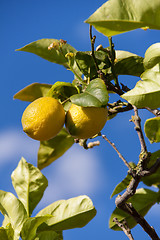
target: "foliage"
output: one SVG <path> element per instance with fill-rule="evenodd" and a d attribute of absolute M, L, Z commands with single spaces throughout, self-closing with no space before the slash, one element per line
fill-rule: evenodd
<path fill-rule="evenodd" d="M 129 171 L 124 180 L 115 187 L 111 197 L 121 193 L 116 199 L 116 207 L 111 216 L 109 225 L 112 230 L 124 230 L 122 226 L 125 219 L 129 228 L 133 228 L 138 222 L 152 238 L 157 235 L 152 228 L 147 225 L 148 229 L 145 229 L 145 219 L 143 218 L 154 204 L 159 203 L 160 195 L 160 171 L 158 168 L 160 164 L 160 151 L 151 154 L 147 149 L 143 135 L 143 129 L 150 142 L 160 142 L 160 96 L 160 43 L 156 43 L 150 46 L 142 57 L 132 53 L 120 50 L 115 50 L 112 40 L 112 36 L 139 28 L 146 29 L 160 29 L 160 0 L 155 0 L 150 2 L 146 0 L 137 1 L 135 5 L 133 0 L 110 0 L 105 3 L 86 20 L 90 27 L 91 51 L 78 51 L 70 45 L 65 40 L 49 39 L 42 39 L 31 43 L 17 50 L 33 53 L 51 62 L 62 65 L 73 72 L 73 77 L 72 82 L 56 82 L 52 85 L 45 83 L 34 83 L 26 87 L 15 94 L 14 98 L 19 100 L 31 102 L 40 97 L 49 96 L 58 99 L 62 104 L 66 113 L 72 103 L 85 107 L 108 107 L 108 119 L 110 121 L 120 113 L 134 109 L 135 116 L 131 117 L 139 137 L 141 146 L 141 151 L 137 162 L 128 164 L 127 162 L 112 143 L 103 135 L 102 136 L 106 141 L 108 141 L 128 167 Z M 36 216 L 31 217 L 32 212 L 41 199 L 48 183 L 40 170 L 51 164 L 68 150 L 75 142 L 87 149 L 95 145 L 87 144 L 87 140 L 75 139 L 63 128 L 57 136 L 47 141 L 40 142 L 37 164 L 38 168 L 35 167 L 22 158 L 17 167 L 12 174 L 12 182 L 18 197 L 16 197 L 11 193 L 0 191 L 0 209 L 4 217 L 3 225 L 0 229 L 0 235 L 1 239 L 18 240 L 20 236 L 24 240 L 28 239 L 32 240 L 58 240 L 63 239 L 62 231 L 68 229 L 85 226 L 97 213 L 89 197 L 85 196 L 79 196 L 75 198 L 55 202 L 43 209 Z M 108 37 L 109 46 L 104 48 L 101 44 L 94 50 L 95 36 L 92 36 L 92 25 L 101 33 Z M 118 75 L 129 75 L 138 77 L 136 85 L 131 89 L 122 82 L 120 87 Z M 138 114 L 138 109 L 143 109 L 154 114 L 154 118 L 146 119 L 144 129 L 142 128 Z M 117 94 L 118 101 L 114 102 L 109 102 L 109 96 L 114 93 Z M 137 189 L 139 182 L 143 182 L 148 188 L 143 188 Z M 156 191 L 148 189 L 150 186 L 154 186 Z M 127 236 L 131 234 L 124 231 Z M 129 210 L 134 208 L 133 213 Z M 117 224 L 116 218 L 121 225 Z M 142 221 L 137 220 L 138 216 Z"/>
<path fill-rule="evenodd" d="M 86 196 L 81 196 L 66 200 L 61 200 L 53 203 L 47 207 L 43 209 L 34 217 L 30 217 L 34 209 L 37 205 L 41 199 L 45 190 L 48 185 L 48 182 L 46 178 L 41 172 L 40 170 L 29 163 L 22 157 L 17 167 L 12 174 L 12 182 L 16 192 L 19 198 L 15 197 L 12 193 L 8 192 L 0 191 L 0 203 L 1 201 L 0 209 L 5 218 L 4 219 L 2 227 L 0 229 L 0 234 L 1 238 L 12 240 L 18 240 L 21 235 L 22 240 L 43 239 L 47 238 L 49 240 L 58 240 L 63 239 L 62 231 L 67 229 L 86 226 L 85 225 L 96 215 L 96 211 L 93 205 L 91 200 Z"/>

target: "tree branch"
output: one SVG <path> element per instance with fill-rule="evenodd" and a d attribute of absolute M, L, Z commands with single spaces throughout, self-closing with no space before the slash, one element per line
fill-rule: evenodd
<path fill-rule="evenodd" d="M 143 134 L 141 126 L 141 120 L 139 116 L 138 115 L 138 111 L 137 107 L 133 106 L 134 111 L 135 115 L 135 116 L 132 117 L 132 121 L 134 122 L 135 126 L 135 130 L 136 130 L 140 141 L 141 147 L 141 152 L 147 152 L 147 149 Z"/>
<path fill-rule="evenodd" d="M 117 218 L 113 218 L 113 223 L 114 221 L 117 225 L 117 226 L 121 228 L 125 234 L 129 239 L 130 240 L 134 240 L 133 235 L 132 237 L 131 231 L 127 225 L 128 224 L 124 223 L 123 224 L 119 222 Z"/>
<path fill-rule="evenodd" d="M 148 223 L 144 218 L 144 217 L 140 215 L 132 205 L 131 203 L 126 203 L 121 206 L 121 209 L 133 217 L 138 224 L 141 225 L 141 226 L 144 230 L 151 238 L 153 240 L 160 240 L 160 239 L 157 234 L 154 228 L 148 224 Z"/>

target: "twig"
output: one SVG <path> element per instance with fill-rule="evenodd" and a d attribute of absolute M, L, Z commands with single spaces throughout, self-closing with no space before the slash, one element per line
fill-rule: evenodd
<path fill-rule="evenodd" d="M 160 166 L 160 158 L 158 158 L 153 166 L 147 170 L 144 170 L 140 173 L 141 177 L 149 176 L 150 175 L 156 172 Z"/>
<path fill-rule="evenodd" d="M 160 116 L 160 110 L 156 109 L 150 109 L 149 107 L 145 107 L 145 109 L 146 109 L 152 113 L 157 117 Z"/>
<path fill-rule="evenodd" d="M 99 69 L 95 56 L 94 51 L 94 47 L 96 36 L 92 36 L 92 25 L 90 25 L 89 31 L 90 35 L 91 47 L 92 51 L 92 55 L 95 65 L 97 72 L 98 74 Z"/>
<path fill-rule="evenodd" d="M 124 112 L 129 111 L 133 109 L 132 105 L 128 103 L 125 107 L 122 107 L 122 105 L 118 106 L 116 106 L 113 108 L 109 108 L 108 112 L 108 116 L 114 115 L 115 114 Z"/>
<path fill-rule="evenodd" d="M 133 104 L 133 107 L 135 115 L 136 116 L 132 117 L 132 121 L 134 122 L 135 126 L 135 130 L 136 130 L 140 141 L 141 147 L 141 152 L 147 152 L 147 149 L 143 134 L 141 126 L 141 120 L 139 116 L 138 115 L 138 111 L 137 106 L 136 108 Z"/>
<path fill-rule="evenodd" d="M 109 50 L 110 54 L 111 69 L 114 79 L 115 85 L 119 90 L 120 88 L 118 81 L 118 78 L 115 72 L 114 65 L 115 58 L 115 54 L 114 45 L 112 41 L 112 37 L 110 37 L 108 38 L 110 46 L 109 48 L 110 52 Z"/>
<path fill-rule="evenodd" d="M 160 239 L 157 234 L 154 228 L 148 224 L 148 223 L 144 218 L 144 217 L 140 215 L 132 205 L 131 203 L 126 203 L 120 207 L 122 208 L 121 209 L 133 217 L 137 223 L 141 225 L 141 226 L 144 230 L 151 238 L 153 240 L 160 240 Z"/>
<path fill-rule="evenodd" d="M 120 158 L 128 168 L 131 174 L 133 171 L 129 164 L 126 160 L 118 150 L 115 145 L 115 144 L 110 141 L 105 135 L 102 135 L 102 138 L 108 142 L 113 148 L 117 153 Z"/>
<path fill-rule="evenodd" d="M 131 231 L 125 222 L 125 224 L 120 223 L 117 218 L 113 218 L 113 223 L 114 221 L 117 225 L 117 226 L 121 228 L 125 234 L 129 239 L 130 240 L 134 240 L 133 235 L 132 237 Z"/>

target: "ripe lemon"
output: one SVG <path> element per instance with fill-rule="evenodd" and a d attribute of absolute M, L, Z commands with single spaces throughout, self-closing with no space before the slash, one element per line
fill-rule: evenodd
<path fill-rule="evenodd" d="M 85 139 L 90 138 L 97 134 L 101 131 L 105 124 L 107 120 L 107 116 L 108 112 L 107 108 L 93 107 L 83 107 L 73 104 L 72 104 L 66 116 L 66 122 L 65 124 L 68 131 L 71 135 L 77 138 L 81 139 Z"/>
<path fill-rule="evenodd" d="M 36 140 L 43 141 L 48 140 L 56 136 L 62 128 L 64 124 L 65 120 L 65 112 L 63 107 L 59 102 L 58 100 L 51 97 L 41 97 L 30 103 L 23 113 L 21 121 L 22 121 L 23 131 L 27 133 L 27 135 Z"/>

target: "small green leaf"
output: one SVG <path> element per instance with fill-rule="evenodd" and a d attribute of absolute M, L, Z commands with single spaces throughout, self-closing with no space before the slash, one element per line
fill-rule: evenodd
<path fill-rule="evenodd" d="M 127 75 L 140 76 L 144 71 L 143 61 L 143 57 L 141 57 L 135 54 L 126 51 L 122 51 L 118 50 L 116 52 L 116 59 L 114 68 L 117 75 Z"/>
<path fill-rule="evenodd" d="M 121 192 L 126 189 L 130 182 L 132 178 L 132 176 L 128 174 L 127 175 L 123 180 L 122 182 L 117 185 L 112 193 L 111 198 L 115 195 L 120 193 Z M 136 165 L 132 162 L 131 161 L 130 165 L 133 169 Z"/>
<path fill-rule="evenodd" d="M 18 240 L 20 235 L 20 234 L 23 224 L 27 217 L 27 213 L 22 202 L 18 199 L 11 193 L 0 190 L 0 210 L 4 216 L 7 215 L 7 217 L 9 220 L 14 230 L 14 240 Z M 7 227 L 6 225 L 5 229 Z"/>
<path fill-rule="evenodd" d="M 32 53 L 37 55 L 51 62 L 63 65 L 63 66 L 68 67 L 67 61 L 68 63 L 68 61 L 65 55 L 70 52 L 74 53 L 78 52 L 73 47 L 66 43 L 67 44 L 63 44 L 61 48 L 55 47 L 57 48 L 53 48 L 50 50 L 48 50 L 48 48 L 53 42 L 59 44 L 61 44 L 59 40 L 55 39 L 40 39 L 25 46 L 19 49 L 16 50 L 19 51 L 23 51 Z"/>
<path fill-rule="evenodd" d="M 81 72 L 88 78 L 92 79 L 98 77 L 97 69 L 96 68 L 95 63 L 92 56 L 91 57 L 91 52 L 77 52 L 75 58 L 77 64 Z M 95 56 L 99 69 L 107 68 L 110 67 L 110 62 L 108 58 L 108 54 L 106 52 L 99 50 L 94 52 Z"/>
<path fill-rule="evenodd" d="M 138 81 L 136 85 L 133 89 L 122 95 L 120 96 L 123 98 L 133 105 L 134 105 L 138 108 L 141 108 L 148 107 L 152 109 L 154 109 L 160 107 L 160 73 L 156 72 L 152 69 L 151 70 L 147 70 L 141 75 L 141 79 L 143 80 Z"/>
<path fill-rule="evenodd" d="M 158 0 L 150 1 L 146 0 L 136 1 L 136 5 L 133 0 L 125 0 L 125 2 L 121 0 L 110 0 L 105 3 L 90 16 L 86 21 L 86 23 L 90 23 L 89 24 L 94 26 L 97 30 L 107 36 L 114 36 L 114 35 L 130 31 L 139 28 L 141 28 L 160 29 L 160 16 L 159 12 L 160 6 L 160 1 Z"/>
<path fill-rule="evenodd" d="M 48 231 L 44 231 L 42 232 L 41 232 L 37 234 L 35 239 L 33 240 L 63 240 L 63 237 L 62 232 Z"/>
<path fill-rule="evenodd" d="M 148 189 L 140 188 L 139 190 L 138 188 L 134 196 L 131 197 L 128 201 L 128 202 L 132 203 L 133 206 L 137 211 L 140 215 L 145 216 L 149 210 L 158 200 L 158 193 L 150 190 Z M 117 224 L 113 222 L 113 218 L 115 217 L 117 218 L 119 222 L 123 222 L 125 219 L 130 229 L 134 227 L 137 223 L 132 217 L 120 209 L 116 208 L 113 212 L 109 221 L 109 227 L 114 230 L 118 231 L 122 230 L 117 226 Z"/>
<path fill-rule="evenodd" d="M 21 233 L 22 240 L 34 240 L 36 236 L 37 228 L 44 222 L 48 219 L 52 217 L 52 215 L 45 215 L 47 216 L 33 217 L 31 219 L 31 217 L 27 219 L 24 223 Z"/>
<path fill-rule="evenodd" d="M 27 161 L 23 158 L 22 157 L 17 167 L 14 171 L 11 176 L 13 185 L 16 191 L 19 198 L 25 206 L 28 216 L 30 216 L 32 212 L 41 199 L 45 190 L 48 185 L 48 181 L 38 168 L 34 167 L 32 164 L 25 162 Z"/>
<path fill-rule="evenodd" d="M 148 138 L 149 139 L 151 143 L 158 142 L 160 142 L 160 117 L 155 117 L 153 118 L 147 119 L 144 126 L 145 133 Z"/>
<path fill-rule="evenodd" d="M 153 68 L 157 63 L 160 63 L 160 42 L 159 42 L 157 43 L 156 43 L 152 45 L 146 50 L 144 60 L 144 67 L 147 69 Z"/>
<path fill-rule="evenodd" d="M 42 169 L 49 165 L 54 161 L 61 156 L 72 146 L 74 142 L 74 138 L 71 135 L 70 136 L 64 127 L 57 136 L 51 140 L 45 141 L 40 142 L 40 147 L 38 153 L 38 168 L 41 169 Z"/>
<path fill-rule="evenodd" d="M 43 216 L 47 214 L 51 214 L 54 217 L 46 221 L 46 224 L 42 224 L 39 228 L 39 231 L 49 230 L 53 230 L 58 231 L 70 229 L 75 228 L 83 227 L 96 215 L 96 211 L 90 198 L 84 195 L 85 196 L 80 196 L 66 200 L 60 200 L 56 202 L 53 203 L 40 211 L 37 215 L 38 216 Z"/>
<path fill-rule="evenodd" d="M 78 93 L 78 91 L 79 91 L 77 87 L 75 87 L 72 83 L 66 82 L 58 82 L 60 81 L 57 82 L 53 85 L 52 86 L 49 91 L 47 95 L 48 96 L 56 98 L 61 100 L 62 102 L 67 99 L 71 96 Z"/>
<path fill-rule="evenodd" d="M 74 95 L 70 97 L 71 102 L 74 104 L 85 107 L 105 107 L 107 104 L 109 99 L 108 94 L 108 90 L 107 92 L 106 86 L 103 80 L 102 80 L 98 78 L 93 80 L 92 80 L 88 86 L 87 87 L 84 93 Z"/>
<path fill-rule="evenodd" d="M 47 94 L 49 90 L 52 86 L 51 84 L 49 84 L 33 83 L 29 85 L 18 92 L 14 95 L 14 99 L 18 99 L 23 101 L 27 101 L 31 102 L 38 98 L 43 97 L 45 97 Z"/>

